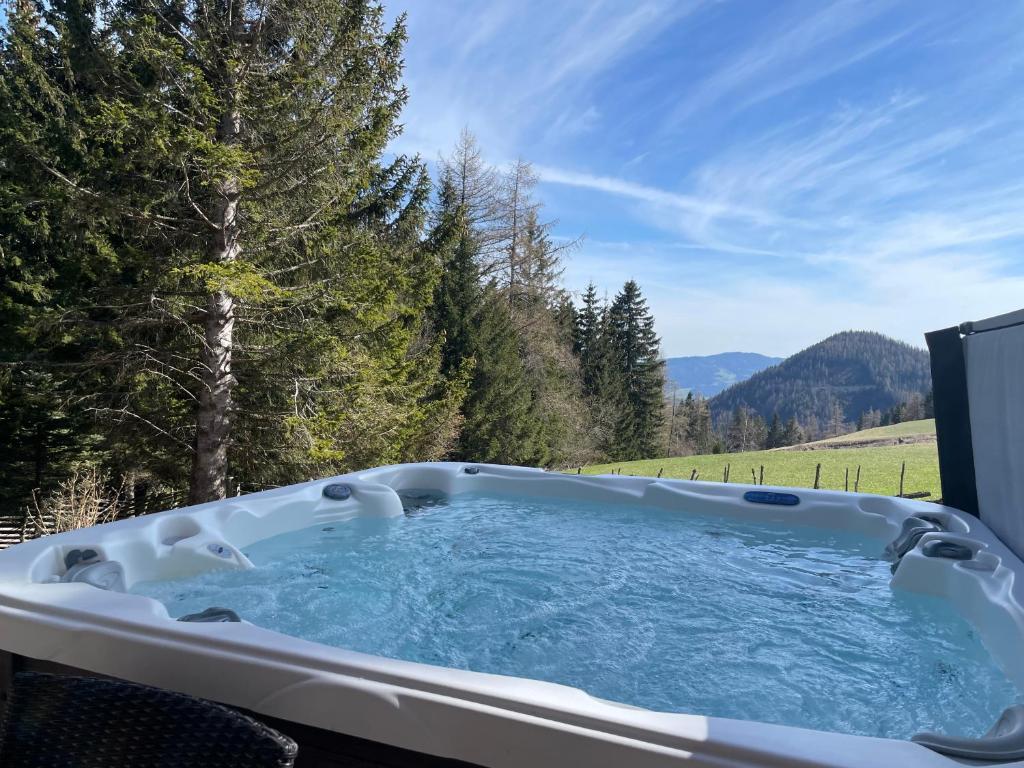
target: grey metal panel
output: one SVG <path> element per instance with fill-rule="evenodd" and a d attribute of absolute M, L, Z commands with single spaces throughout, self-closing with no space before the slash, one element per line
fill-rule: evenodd
<path fill-rule="evenodd" d="M 996 324 L 999 329 L 976 333 L 963 338 L 964 347 L 978 504 L 981 518 L 1018 556 L 1024 557 L 1024 324 L 1006 327 Z M 983 321 L 987 326 L 1000 318 Z"/>
<path fill-rule="evenodd" d="M 977 321 L 967 322 L 961 324 L 960 328 L 963 333 L 967 334 L 983 332 L 1014 325 L 1024 324 L 1024 309 Z"/>

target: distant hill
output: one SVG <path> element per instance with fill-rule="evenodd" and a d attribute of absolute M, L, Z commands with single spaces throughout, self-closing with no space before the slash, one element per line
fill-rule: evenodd
<path fill-rule="evenodd" d="M 710 398 L 732 385 L 746 380 L 756 373 L 780 362 L 784 359 L 754 353 L 740 352 L 729 352 L 706 356 L 685 356 L 666 359 L 666 382 L 670 391 L 674 383 L 682 395 L 690 391 L 701 394 Z"/>
<path fill-rule="evenodd" d="M 874 332 L 849 331 L 834 335 L 786 359 L 779 364 L 725 390 L 711 400 L 710 406 L 716 418 L 743 403 L 768 420 L 775 411 L 784 419 L 794 416 L 803 423 L 812 415 L 822 424 L 828 423 L 834 401 L 840 403 L 847 421 L 853 422 L 869 408 L 884 411 L 918 393 L 927 392 L 931 385 L 928 352 Z"/>

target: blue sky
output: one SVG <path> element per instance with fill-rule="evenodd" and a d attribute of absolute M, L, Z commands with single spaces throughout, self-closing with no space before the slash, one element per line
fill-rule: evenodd
<path fill-rule="evenodd" d="M 667 356 L 739 350 L 787 355 L 843 328 L 872 329 L 921 345 L 924 331 L 1024 307 L 1024 3 L 951 0 L 800 2 L 645 0 L 407 0 L 389 3 L 389 12 L 408 11 L 406 130 L 394 149 L 433 160 L 450 149 L 463 126 L 475 132 L 490 162 L 500 165 L 522 156 L 541 173 L 540 195 L 560 237 L 586 237 L 567 265 L 566 282 L 575 291 L 591 280 L 612 294 L 627 278 L 636 278 L 649 299 Z"/>

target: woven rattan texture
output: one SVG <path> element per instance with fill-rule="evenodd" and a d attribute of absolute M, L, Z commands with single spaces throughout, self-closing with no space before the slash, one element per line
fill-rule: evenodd
<path fill-rule="evenodd" d="M 0 766 L 7 768 L 286 768 L 293 767 L 298 747 L 292 740 L 258 722 L 226 707 L 182 694 L 119 681 L 24 672 L 16 675 L 0 733 Z"/>

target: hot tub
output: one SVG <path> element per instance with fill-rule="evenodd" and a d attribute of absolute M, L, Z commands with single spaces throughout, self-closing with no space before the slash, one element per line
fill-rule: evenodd
<path fill-rule="evenodd" d="M 947 766 L 961 764 L 957 756 L 1021 759 L 1024 679 L 1021 562 L 977 519 L 940 505 L 871 495 L 615 476 L 573 476 L 515 467 L 437 463 L 385 467 L 38 539 L 0 553 L 0 648 L 7 654 L 189 693 L 290 723 L 480 766 L 853 765 Z M 988 738 L 980 738 L 1003 711 L 1001 726 Z"/>

